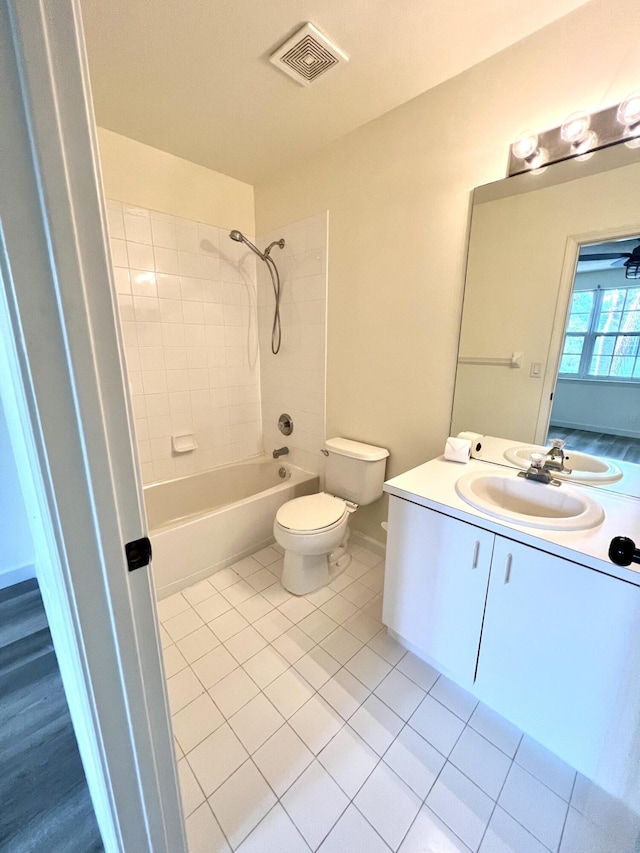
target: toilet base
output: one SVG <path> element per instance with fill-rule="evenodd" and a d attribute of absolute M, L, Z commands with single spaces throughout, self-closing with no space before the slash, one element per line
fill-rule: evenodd
<path fill-rule="evenodd" d="M 288 591 L 296 595 L 305 595 L 327 585 L 330 581 L 328 554 L 306 555 L 299 554 L 286 550 L 281 581 L 283 587 Z"/>

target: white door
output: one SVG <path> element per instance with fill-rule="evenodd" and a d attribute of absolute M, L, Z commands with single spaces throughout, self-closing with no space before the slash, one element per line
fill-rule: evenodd
<path fill-rule="evenodd" d="M 145 535 L 145 526 L 109 264 L 92 115 L 78 4 L 73 0 L 0 0 L 0 365 L 0 387 L 34 536 L 36 568 L 89 787 L 107 853 L 183 853 L 185 845 L 150 569 L 127 570 L 124 545 Z"/>
<path fill-rule="evenodd" d="M 637 650 L 640 627 L 640 587 L 497 536 L 480 651 L 476 688 L 479 697 L 577 769 L 622 797 L 627 780 L 628 756 L 635 753 L 640 709 Z"/>
<path fill-rule="evenodd" d="M 413 648 L 462 685 L 470 687 L 474 679 L 492 552 L 493 534 L 391 495 L 389 505 L 388 531 L 383 612 L 383 620 L 386 625 L 411 644 Z"/>

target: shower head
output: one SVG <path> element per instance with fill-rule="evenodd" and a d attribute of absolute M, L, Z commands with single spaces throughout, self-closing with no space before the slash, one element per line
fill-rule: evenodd
<path fill-rule="evenodd" d="M 257 255 L 262 259 L 265 260 L 265 255 L 250 241 L 240 231 L 236 230 L 232 230 L 229 235 L 231 239 L 237 242 L 243 242 Z"/>

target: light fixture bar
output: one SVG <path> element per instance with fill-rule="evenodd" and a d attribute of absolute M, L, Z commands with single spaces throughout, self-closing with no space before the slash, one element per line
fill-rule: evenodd
<path fill-rule="evenodd" d="M 546 165 L 574 158 L 586 159 L 596 150 L 623 142 L 632 147 L 640 147 L 640 92 L 634 92 L 621 103 L 590 115 L 584 112 L 574 113 L 567 118 L 562 126 L 536 134 L 530 131 L 521 134 L 510 148 L 508 177 L 539 169 Z"/>

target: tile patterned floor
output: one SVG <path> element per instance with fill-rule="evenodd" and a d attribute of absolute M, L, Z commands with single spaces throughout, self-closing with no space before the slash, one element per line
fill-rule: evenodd
<path fill-rule="evenodd" d="M 304 597 L 291 596 L 280 585 L 282 553 L 273 545 L 158 604 L 190 853 L 307 853 L 311 850 L 323 853 L 432 853 L 622 853 L 640 850 L 640 819 L 609 799 L 552 754 L 396 643 L 381 624 L 382 560 L 363 548 L 354 548 L 352 566 L 329 586 Z"/>

